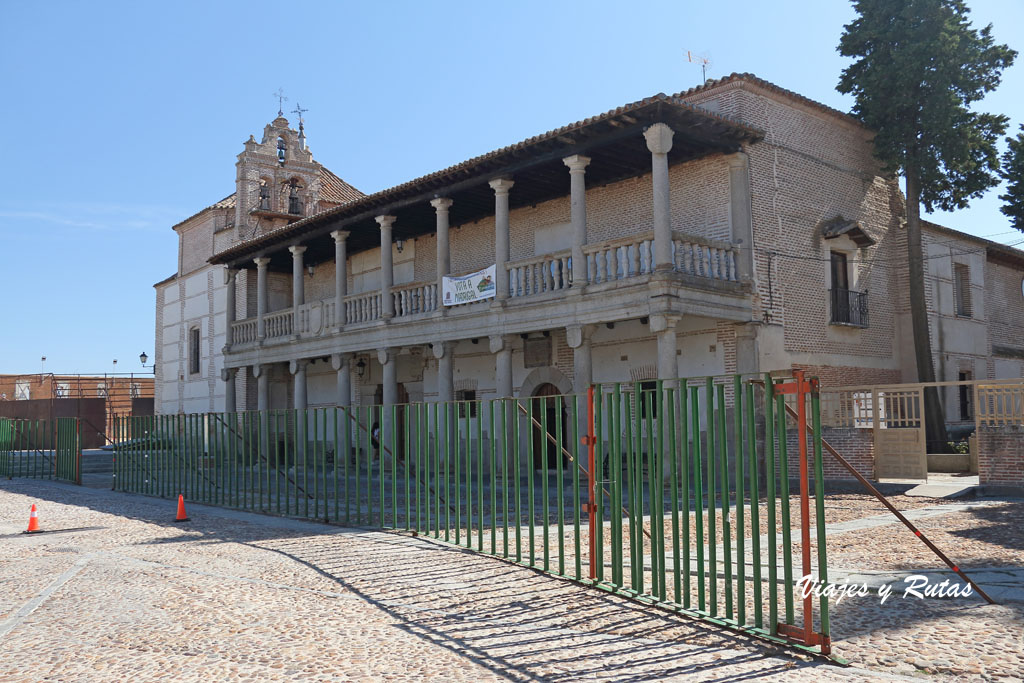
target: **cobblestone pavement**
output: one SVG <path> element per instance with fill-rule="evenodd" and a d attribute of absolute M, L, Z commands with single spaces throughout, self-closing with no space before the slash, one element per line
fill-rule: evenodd
<path fill-rule="evenodd" d="M 0 484 L 0 680 L 244 680 L 411 680 L 429 677 L 450 680 L 639 680 L 671 678 L 701 680 L 904 680 L 904 674 L 929 674 L 929 680 L 1019 679 L 1024 669 L 1020 607 L 984 606 L 972 601 L 894 601 L 880 608 L 876 599 L 846 600 L 833 610 L 838 651 L 856 661 L 853 669 L 797 658 L 773 647 L 528 570 L 439 543 L 392 534 L 343 529 L 190 505 L 191 523 L 174 525 L 173 502 L 52 483 L 14 480 Z M 42 528 L 55 533 L 22 536 L 30 504 L 38 504 Z"/>
<path fill-rule="evenodd" d="M 624 600 L 448 546 L 394 534 L 354 531 L 192 505 L 190 524 L 174 525 L 172 502 L 42 482 L 14 480 L 0 486 L 0 681 L 150 680 L 171 677 L 177 680 L 406 680 L 428 678 L 448 680 L 637 680 L 670 678 L 738 680 L 756 676 L 772 680 L 870 680 L 875 674 L 794 657 L 761 643 L 647 609 Z M 21 535 L 31 503 L 37 503 L 44 535 Z"/>

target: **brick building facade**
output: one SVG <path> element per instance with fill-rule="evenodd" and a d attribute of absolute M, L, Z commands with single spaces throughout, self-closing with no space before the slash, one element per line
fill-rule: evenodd
<path fill-rule="evenodd" d="M 674 96 L 656 95 L 366 197 L 313 160 L 303 136 L 280 117 L 268 125 L 260 142 L 250 138 L 236 163 L 236 193 L 174 226 L 179 236 L 179 272 L 156 285 L 156 410 L 164 413 L 514 396 L 580 390 L 591 382 L 807 368 L 831 385 L 897 382 L 914 378 L 905 264 L 904 200 L 895 178 L 884 174 L 872 155 L 871 132 L 844 114 L 749 75 L 734 75 Z M 924 229 L 928 298 L 937 372 L 944 379 L 1021 376 L 1024 253 L 928 223 Z M 469 274 L 497 263 L 495 299 L 449 308 L 440 301 L 443 276 Z"/>

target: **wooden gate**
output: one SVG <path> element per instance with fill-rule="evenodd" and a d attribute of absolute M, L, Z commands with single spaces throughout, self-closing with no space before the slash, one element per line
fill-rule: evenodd
<path fill-rule="evenodd" d="M 875 447 L 875 478 L 916 479 L 927 480 L 927 457 L 925 427 L 923 416 L 923 386 L 894 389 L 876 389 L 872 392 L 874 441 Z"/>

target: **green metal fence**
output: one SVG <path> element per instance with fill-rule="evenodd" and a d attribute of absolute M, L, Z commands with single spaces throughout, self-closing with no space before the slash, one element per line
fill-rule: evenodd
<path fill-rule="evenodd" d="M 124 436 L 115 446 L 115 489 L 174 498 L 181 492 L 190 501 L 349 525 L 413 531 L 530 567 L 650 601 L 727 626 L 828 651 L 828 600 L 822 599 L 815 608 L 798 593 L 797 580 L 808 573 L 826 579 L 820 436 L 816 382 L 734 376 L 594 386 L 588 394 L 402 405 L 122 418 L 115 432 Z M 814 437 L 804 441 L 803 478 L 788 469 L 787 439 L 798 426 L 787 421 L 783 400 L 803 402 Z M 790 509 L 792 487 L 805 493 L 796 509 Z"/>
<path fill-rule="evenodd" d="M 0 418 L 0 477 L 60 479 L 81 484 L 79 422 L 77 418 L 58 418 L 51 420 Z"/>

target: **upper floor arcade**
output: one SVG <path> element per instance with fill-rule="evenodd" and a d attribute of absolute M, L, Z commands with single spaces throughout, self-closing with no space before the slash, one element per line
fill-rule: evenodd
<path fill-rule="evenodd" d="M 443 338 L 447 327 L 463 337 L 467 328 L 488 329 L 499 323 L 510 332 L 527 331 L 552 319 L 603 322 L 658 313 L 685 312 L 749 321 L 752 260 L 749 168 L 743 146 L 761 138 L 757 130 L 660 94 L 286 225 L 221 251 L 209 261 L 228 267 L 228 357 L 243 365 L 254 354 L 288 355 L 299 342 L 310 354 L 351 344 L 370 349 L 383 324 L 391 337 Z M 481 271 L 494 265 L 494 298 L 451 306 L 442 301 L 445 278 Z M 234 288 L 238 270 L 250 270 L 251 295 L 240 298 Z M 236 300 L 245 308 L 236 316 Z"/>

